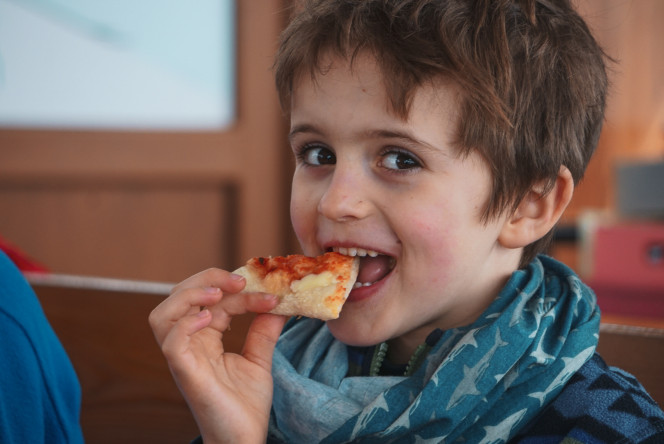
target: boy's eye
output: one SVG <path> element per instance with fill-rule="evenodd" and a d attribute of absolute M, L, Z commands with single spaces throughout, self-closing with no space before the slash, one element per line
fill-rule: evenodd
<path fill-rule="evenodd" d="M 330 165 L 336 163 L 336 159 L 335 155 L 332 151 L 327 148 L 320 146 L 310 146 L 312 147 L 307 147 L 301 152 L 300 156 L 304 163 L 310 165 L 318 166 L 319 165 Z"/>
<path fill-rule="evenodd" d="M 420 167 L 419 161 L 411 155 L 407 153 L 396 151 L 392 152 L 389 152 L 384 155 L 381 162 L 382 166 L 388 169 L 399 170 L 406 170 Z"/>

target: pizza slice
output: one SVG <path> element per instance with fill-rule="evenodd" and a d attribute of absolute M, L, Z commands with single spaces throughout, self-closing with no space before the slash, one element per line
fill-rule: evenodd
<path fill-rule="evenodd" d="M 292 316 L 303 316 L 325 320 L 338 318 L 342 307 L 354 285 L 359 270 L 359 258 L 347 256 L 332 251 L 317 257 L 294 255 L 274 257 L 258 257 L 250 259 L 245 265 L 233 272 L 245 277 L 247 283 L 244 292 L 265 292 L 277 295 L 279 303 L 270 313 Z"/>

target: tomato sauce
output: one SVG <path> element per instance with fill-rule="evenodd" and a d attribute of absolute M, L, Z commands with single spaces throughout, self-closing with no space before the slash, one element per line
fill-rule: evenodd
<path fill-rule="evenodd" d="M 290 278 L 290 280 L 299 280 L 309 274 L 319 274 L 324 271 L 330 271 L 334 272 L 353 258 L 333 252 L 329 252 L 317 257 L 310 257 L 302 255 L 293 255 L 274 257 L 259 257 L 251 259 L 248 264 L 256 270 L 260 275 L 262 279 L 268 274 L 277 270 Z"/>

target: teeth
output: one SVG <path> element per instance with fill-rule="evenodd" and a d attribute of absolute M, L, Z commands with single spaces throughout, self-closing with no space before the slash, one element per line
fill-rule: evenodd
<path fill-rule="evenodd" d="M 373 285 L 373 283 L 367 283 L 357 282 L 353 285 L 353 289 L 355 289 L 359 288 Z"/>
<path fill-rule="evenodd" d="M 376 257 L 380 254 L 378 252 L 361 248 L 351 247 L 333 247 L 333 251 L 341 254 L 354 257 L 356 256 L 363 257 L 368 256 L 372 257 Z"/>
<path fill-rule="evenodd" d="M 368 250 L 363 248 L 353 247 L 333 247 L 333 251 L 347 256 L 356 257 L 364 257 L 368 256 L 372 257 L 376 257 L 380 254 L 373 250 Z M 353 288 L 355 289 L 363 287 L 367 287 L 372 285 L 376 282 L 355 282 Z M 397 261 L 393 258 L 391 258 L 390 265 L 392 269 Z"/>

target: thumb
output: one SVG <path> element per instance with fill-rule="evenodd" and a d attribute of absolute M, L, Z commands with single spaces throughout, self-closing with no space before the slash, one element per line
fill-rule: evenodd
<path fill-rule="evenodd" d="M 286 320 L 285 316 L 264 313 L 256 315 L 247 334 L 242 354 L 246 359 L 260 366 L 269 373 L 271 369 L 273 352 Z"/>

